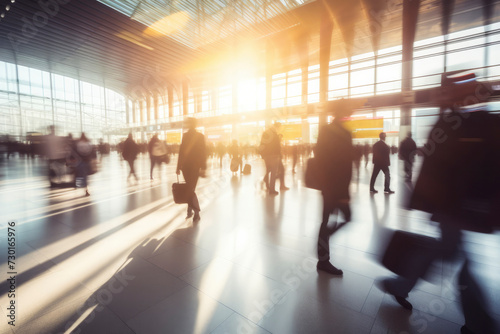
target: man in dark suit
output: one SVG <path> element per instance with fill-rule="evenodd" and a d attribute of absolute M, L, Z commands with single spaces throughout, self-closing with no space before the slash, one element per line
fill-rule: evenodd
<path fill-rule="evenodd" d="M 322 223 L 319 231 L 318 244 L 318 257 L 317 270 L 324 271 L 333 275 L 343 275 L 343 271 L 330 264 L 330 256 L 329 239 L 332 234 L 351 219 L 351 212 L 349 202 L 349 186 L 352 174 L 352 166 L 354 153 L 351 134 L 343 125 L 343 119 L 351 115 L 352 109 L 347 105 L 340 105 L 334 112 L 335 118 L 333 122 L 322 127 L 319 132 L 317 143 L 314 154 L 318 164 L 318 176 L 322 184 L 323 206 Z M 344 223 L 338 223 L 332 228 L 328 226 L 330 214 L 334 213 L 335 210 L 342 211 L 345 221 Z"/>
<path fill-rule="evenodd" d="M 404 166 L 405 178 L 407 182 L 411 182 L 412 178 L 413 163 L 417 152 L 417 147 L 415 142 L 412 138 L 411 132 L 408 132 L 407 137 L 400 143 L 399 152 L 399 158 L 404 162 Z"/>
<path fill-rule="evenodd" d="M 271 127 L 264 132 L 262 136 L 259 151 L 265 162 L 266 168 L 266 173 L 264 177 L 264 182 L 267 186 L 270 195 L 277 195 L 278 193 L 275 188 L 276 179 L 280 166 L 281 152 L 280 139 L 278 133 L 281 125 L 279 122 L 275 122 Z M 287 189 L 282 182 L 281 186 L 283 191 Z"/>
<path fill-rule="evenodd" d="M 201 209 L 195 191 L 197 183 L 199 177 L 205 177 L 206 163 L 206 148 L 204 135 L 196 131 L 196 118 L 187 118 L 185 124 L 188 129 L 188 131 L 184 133 L 180 147 L 176 172 L 178 176 L 182 170 L 182 172 L 188 188 L 192 194 L 188 203 L 187 218 L 192 217 L 194 212 L 193 222 L 199 221 L 200 217 L 199 213 Z"/>
<path fill-rule="evenodd" d="M 370 193 L 377 193 L 378 191 L 374 188 L 374 184 L 377 177 L 381 170 L 384 174 L 385 178 L 384 187 L 384 193 L 389 194 L 395 193 L 390 188 L 390 173 L 389 169 L 390 163 L 390 150 L 389 146 L 385 143 L 386 135 L 383 131 L 379 135 L 380 140 L 373 145 L 373 156 L 372 160 L 374 165 L 373 171 L 370 182 Z"/>

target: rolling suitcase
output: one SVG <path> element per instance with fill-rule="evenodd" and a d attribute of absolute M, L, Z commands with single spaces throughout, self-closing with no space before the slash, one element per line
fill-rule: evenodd
<path fill-rule="evenodd" d="M 381 260 L 383 266 L 398 275 L 407 278 L 423 278 L 432 262 L 437 257 L 438 249 L 438 241 L 431 237 L 400 230 L 394 231 Z"/>
<path fill-rule="evenodd" d="M 251 173 L 251 165 L 247 164 L 246 163 L 243 169 L 243 174 L 247 175 Z"/>
<path fill-rule="evenodd" d="M 179 178 L 177 175 L 177 182 L 172 184 L 172 191 L 174 202 L 178 204 L 184 204 L 189 202 L 190 196 L 190 192 L 188 188 L 187 183 L 181 183 L 179 182 Z"/>

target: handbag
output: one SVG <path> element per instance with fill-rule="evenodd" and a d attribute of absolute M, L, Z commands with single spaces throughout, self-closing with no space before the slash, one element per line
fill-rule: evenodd
<path fill-rule="evenodd" d="M 170 158 L 168 154 L 166 154 L 162 156 L 161 157 L 160 159 L 162 163 L 168 164 L 170 162 Z"/>
<path fill-rule="evenodd" d="M 177 174 L 177 182 L 172 184 L 172 191 L 174 202 L 177 204 L 184 204 L 189 202 L 191 196 L 191 192 L 189 190 L 187 183 L 180 183 L 179 181 L 179 177 Z"/>

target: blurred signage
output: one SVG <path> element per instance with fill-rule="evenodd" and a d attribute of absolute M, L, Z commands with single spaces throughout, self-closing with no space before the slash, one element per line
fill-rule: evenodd
<path fill-rule="evenodd" d="M 166 140 L 168 144 L 180 144 L 181 142 L 181 133 L 180 131 L 177 131 L 173 132 L 167 132 Z"/>
<path fill-rule="evenodd" d="M 281 133 L 283 136 L 283 140 L 286 141 L 294 140 L 298 140 L 302 138 L 302 124 L 283 124 L 282 127 Z"/>
<path fill-rule="evenodd" d="M 344 122 L 344 126 L 352 133 L 352 138 L 378 138 L 381 131 L 383 131 L 383 118 L 376 118 L 372 119 L 352 119 Z"/>

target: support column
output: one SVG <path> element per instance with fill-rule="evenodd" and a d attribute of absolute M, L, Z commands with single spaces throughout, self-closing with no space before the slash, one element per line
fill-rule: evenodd
<path fill-rule="evenodd" d="M 173 117 L 173 90 L 172 86 L 169 86 L 167 89 L 168 107 L 168 116 L 169 118 Z"/>
<path fill-rule="evenodd" d="M 129 128 L 130 126 L 130 107 L 129 102 L 130 102 L 128 98 L 127 98 L 125 102 L 126 116 L 126 123 Z"/>
<path fill-rule="evenodd" d="M 105 81 L 103 81 L 103 85 L 104 101 L 104 105 L 105 123 L 105 128 L 107 132 L 108 130 L 108 119 L 107 102 L 106 85 Z M 109 138 L 109 135 L 108 136 Z"/>
<path fill-rule="evenodd" d="M 83 117 L 82 102 L 81 81 L 79 75 L 78 76 L 78 87 L 79 95 L 78 93 L 79 99 L 79 103 L 80 121 L 80 132 L 84 132 L 83 123 Z"/>
<path fill-rule="evenodd" d="M 54 86 L 53 84 L 52 71 L 50 66 L 49 79 L 50 77 L 50 87 L 51 101 L 52 119 L 52 125 L 55 125 L 55 115 L 54 96 Z M 79 89 L 78 95 L 79 93 L 79 97 L 81 93 Z M 78 87 L 80 88 L 80 86 Z"/>
<path fill-rule="evenodd" d="M 141 122 L 140 126 L 142 127 L 144 122 L 144 101 L 141 99 L 139 102 L 139 108 L 140 124 Z"/>
<path fill-rule="evenodd" d="M 153 105 L 154 113 L 155 127 L 155 131 L 157 130 L 157 126 L 159 122 L 159 98 L 158 93 L 154 93 L 156 94 L 153 97 Z"/>
<path fill-rule="evenodd" d="M 274 68 L 274 46 L 272 41 L 268 41 L 266 47 L 266 71 L 265 75 L 266 85 L 266 109 L 268 115 L 272 108 L 272 76 Z M 266 116 L 266 127 L 269 121 Z"/>
<path fill-rule="evenodd" d="M 202 108 L 202 91 L 201 89 L 197 89 L 195 92 L 194 98 L 195 102 L 195 113 L 199 113 L 203 111 Z"/>
<path fill-rule="evenodd" d="M 490 72 L 488 67 L 489 65 L 489 52 L 490 46 L 489 48 L 490 34 L 490 28 L 488 27 L 491 23 L 492 15 L 494 13 L 493 9 L 493 0 L 483 0 L 483 25 L 485 28 L 485 36 L 484 59 L 484 67 L 485 67 L 484 71 L 483 76 L 487 78 Z"/>
<path fill-rule="evenodd" d="M 308 36 L 305 34 L 300 37 L 297 43 L 300 61 L 301 73 L 302 92 L 301 93 L 301 104 L 306 106 L 308 102 L 308 79 L 309 57 Z"/>
<path fill-rule="evenodd" d="M 327 122 L 327 115 L 325 109 L 326 102 L 328 101 L 328 89 L 329 69 L 330 55 L 332 31 L 333 31 L 333 22 L 328 11 L 324 10 L 322 14 L 320 26 L 320 53 L 319 57 L 320 71 L 320 77 L 319 100 L 320 104 L 323 108 L 319 116 L 319 126 L 325 125 Z"/>
<path fill-rule="evenodd" d="M 20 138 L 19 139 L 21 140 L 23 136 L 23 117 L 21 105 L 20 92 L 20 84 L 18 66 L 17 62 L 17 58 L 16 56 L 15 62 L 16 62 L 15 66 L 16 72 L 16 81 L 17 97 L 19 116 L 20 132 L 19 134 Z"/>
<path fill-rule="evenodd" d="M 136 115 L 137 109 L 136 105 L 136 101 L 132 101 L 132 118 L 133 126 L 135 127 L 137 122 Z"/>
<path fill-rule="evenodd" d="M 150 125 L 152 123 L 151 120 L 151 113 L 152 109 L 151 96 L 148 95 L 146 98 L 146 112 L 148 125 Z"/>
<path fill-rule="evenodd" d="M 188 111 L 189 105 L 188 103 L 189 99 L 189 91 L 187 79 L 182 82 L 182 114 L 184 115 L 188 115 Z"/>
<path fill-rule="evenodd" d="M 218 86 L 212 89 L 210 93 L 211 93 L 211 103 L 210 108 L 211 112 L 211 116 L 215 116 L 216 112 L 218 108 L 218 93 L 219 89 Z"/>
<path fill-rule="evenodd" d="M 454 5 L 454 0 L 442 0 L 441 7 L 442 5 L 442 19 L 441 26 L 442 34 L 444 38 L 444 67 L 443 71 L 445 74 L 448 70 L 447 69 L 447 64 L 448 42 L 448 38 L 451 15 L 453 11 Z"/>
<path fill-rule="evenodd" d="M 417 23 L 420 4 L 420 0 L 404 0 L 403 5 L 403 32 L 402 55 L 402 91 L 403 103 L 401 107 L 401 113 L 399 137 L 400 141 L 406 137 L 408 131 L 411 131 L 411 110 L 413 102 L 411 98 L 413 92 L 412 89 L 413 63 L 413 48 Z"/>
<path fill-rule="evenodd" d="M 308 118 L 305 116 L 303 116 L 301 120 L 302 130 L 302 144 L 309 144 L 310 142 L 310 123 L 308 122 Z"/>

